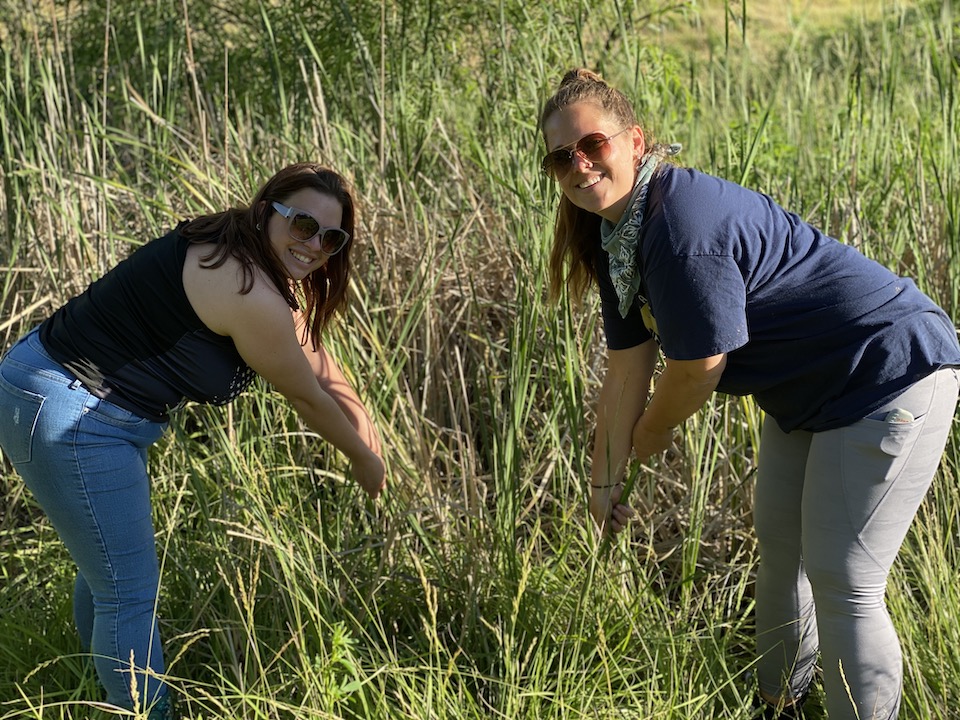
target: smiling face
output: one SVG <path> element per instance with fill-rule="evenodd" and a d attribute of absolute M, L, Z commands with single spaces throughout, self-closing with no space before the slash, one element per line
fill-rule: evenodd
<path fill-rule="evenodd" d="M 598 132 L 610 138 L 608 155 L 601 160 L 591 161 L 579 153 L 574 153 L 570 169 L 558 182 L 563 193 L 574 205 L 616 223 L 625 211 L 635 181 L 637 164 L 644 151 L 644 137 L 639 126 L 624 128 L 622 122 L 605 112 L 596 104 L 589 102 L 579 102 L 554 111 L 542 124 L 548 152 L 565 147 L 572 148 L 583 137 Z"/>
<path fill-rule="evenodd" d="M 267 225 L 267 232 L 271 245 L 292 280 L 299 281 L 326 264 L 330 256 L 320 250 L 320 237 L 314 237 L 304 244 L 290 236 L 288 219 L 274 210 L 270 215 Z M 311 188 L 303 188 L 283 199 L 282 204 L 308 213 L 323 227 L 340 227 L 343 219 L 343 208 L 339 201 L 334 197 Z"/>

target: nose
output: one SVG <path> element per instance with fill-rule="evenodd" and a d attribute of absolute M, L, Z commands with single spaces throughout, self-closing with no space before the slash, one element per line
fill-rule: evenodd
<path fill-rule="evenodd" d="M 573 153 L 571 160 L 571 168 L 575 170 L 579 171 L 583 168 L 591 168 L 593 164 L 581 150 L 577 149 Z"/>
<path fill-rule="evenodd" d="M 314 259 L 314 261 L 319 261 L 321 266 L 325 266 L 329 257 L 322 249 L 320 234 L 317 234 L 301 244 L 304 248 Z"/>
<path fill-rule="evenodd" d="M 307 246 L 311 249 L 321 254 L 322 241 L 321 238 L 322 234 L 323 233 L 319 232 L 315 234 L 304 243 L 303 244 Z"/>

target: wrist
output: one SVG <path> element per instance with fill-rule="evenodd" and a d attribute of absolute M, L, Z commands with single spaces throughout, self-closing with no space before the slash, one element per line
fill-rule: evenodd
<path fill-rule="evenodd" d="M 353 463 L 360 464 L 370 462 L 372 458 L 379 458 L 379 456 L 369 447 L 366 444 L 360 443 L 348 456 L 352 464 Z"/>
<path fill-rule="evenodd" d="M 617 486 L 622 484 L 622 481 L 615 481 L 617 482 L 599 484 L 591 482 L 590 487 L 594 489 L 610 489 Z"/>

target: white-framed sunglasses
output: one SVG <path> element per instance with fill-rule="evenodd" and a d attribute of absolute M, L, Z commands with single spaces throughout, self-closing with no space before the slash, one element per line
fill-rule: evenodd
<path fill-rule="evenodd" d="M 288 233 L 291 238 L 301 243 L 307 243 L 316 237 L 320 237 L 320 251 L 327 255 L 335 255 L 343 249 L 350 239 L 349 233 L 339 227 L 324 227 L 311 215 L 303 210 L 287 206 L 275 201 L 271 204 L 275 210 L 288 221 Z"/>

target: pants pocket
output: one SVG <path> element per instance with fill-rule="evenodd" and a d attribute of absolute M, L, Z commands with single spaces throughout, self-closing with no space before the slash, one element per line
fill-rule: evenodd
<path fill-rule="evenodd" d="M 32 456 L 33 439 L 38 418 L 45 399 L 43 396 L 19 388 L 11 384 L 0 374 L 0 447 L 11 462 L 15 465 L 31 462 Z"/>

